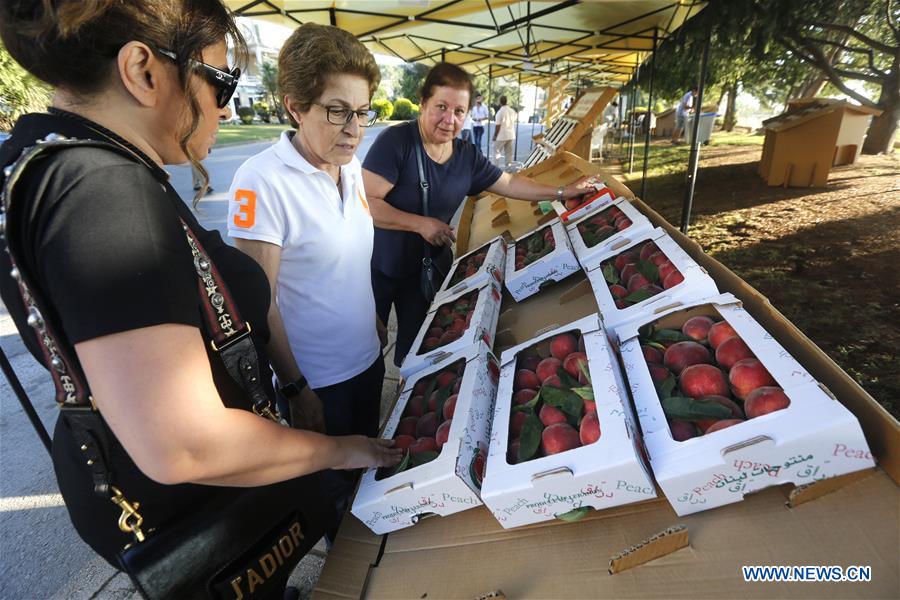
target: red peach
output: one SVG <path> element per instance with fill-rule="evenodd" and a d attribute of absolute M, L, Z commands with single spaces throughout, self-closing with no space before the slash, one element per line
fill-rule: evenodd
<path fill-rule="evenodd" d="M 571 426 L 567 423 L 557 423 L 543 429 L 542 436 L 541 446 L 546 456 L 559 453 L 579 447 L 580 441 L 578 432 Z"/>
<path fill-rule="evenodd" d="M 635 263 L 628 263 L 622 270 L 620 274 L 620 280 L 627 284 L 631 277 L 639 272 Z"/>
<path fill-rule="evenodd" d="M 507 460 L 509 464 L 516 464 L 518 461 L 518 455 L 520 444 L 519 439 L 515 439 L 509 443 L 507 451 Z"/>
<path fill-rule="evenodd" d="M 656 242 L 648 241 L 641 248 L 640 255 L 640 259 L 645 260 L 649 258 L 653 254 L 659 251 L 659 247 L 654 243 Z"/>
<path fill-rule="evenodd" d="M 738 361 L 749 358 L 756 358 L 756 356 L 743 340 L 737 336 L 733 336 L 720 344 L 715 351 L 716 362 L 729 371 Z"/>
<path fill-rule="evenodd" d="M 562 360 L 577 349 L 577 341 L 574 335 L 566 333 L 555 336 L 551 341 L 550 346 L 551 356 L 556 358 Z"/>
<path fill-rule="evenodd" d="M 422 346 L 424 351 L 429 351 L 437 347 L 440 343 L 440 339 L 436 337 L 430 337 L 425 339 Z"/>
<path fill-rule="evenodd" d="M 513 411 L 510 420 L 510 434 L 514 437 L 518 438 L 521 432 L 524 423 L 527 417 L 526 413 L 519 411 Z"/>
<path fill-rule="evenodd" d="M 429 397 L 427 402 L 427 406 L 428 410 L 433 412 L 437 410 L 437 398 L 440 391 L 441 390 L 435 389 Z"/>
<path fill-rule="evenodd" d="M 664 291 L 663 289 L 656 285 L 652 284 L 646 284 L 638 289 L 643 290 L 650 293 L 651 296 L 656 295 Z"/>
<path fill-rule="evenodd" d="M 591 400 L 585 399 L 583 404 L 585 413 L 586 412 L 595 411 L 596 413 L 596 404 L 594 400 Z"/>
<path fill-rule="evenodd" d="M 706 347 L 696 342 L 686 341 L 682 341 L 674 344 L 665 350 L 663 364 L 676 374 L 680 374 L 686 367 L 696 364 L 710 364 L 710 354 Z"/>
<path fill-rule="evenodd" d="M 646 362 L 661 363 L 663 359 L 663 355 L 661 351 L 654 347 L 647 345 L 642 345 L 641 348 L 643 356 Z"/>
<path fill-rule="evenodd" d="M 723 419 L 725 420 L 720 420 L 710 426 L 706 429 L 705 434 L 707 435 L 726 428 L 745 422 L 743 419 Z"/>
<path fill-rule="evenodd" d="M 581 370 L 580 366 L 583 362 L 587 366 L 587 355 L 583 352 L 571 352 L 563 361 L 563 369 L 573 377 L 577 378 Z"/>
<path fill-rule="evenodd" d="M 695 364 L 685 368 L 680 374 L 679 385 L 684 395 L 694 398 L 699 398 L 705 396 L 725 396 L 729 394 L 729 387 L 724 374 L 719 368 L 706 364 Z"/>
<path fill-rule="evenodd" d="M 455 319 L 448 330 L 460 335 L 465 331 L 468 326 L 468 324 L 465 317 L 462 317 Z"/>
<path fill-rule="evenodd" d="M 455 381 L 457 377 L 455 372 L 449 371 L 441 371 L 437 376 L 437 387 L 440 388 L 444 387 L 450 384 Z"/>
<path fill-rule="evenodd" d="M 450 428 L 451 428 L 452 421 L 449 419 L 443 422 L 438 428 L 435 435 L 435 442 L 438 449 L 442 448 L 443 445 L 448 441 Z"/>
<path fill-rule="evenodd" d="M 616 257 L 614 261 L 614 265 L 617 271 L 621 272 L 626 264 L 636 262 L 639 258 L 639 253 L 634 250 L 630 250 L 620 254 Z"/>
<path fill-rule="evenodd" d="M 628 308 L 629 304 L 623 300 L 621 299 L 614 299 L 614 304 L 616 308 L 621 310 L 627 308 Z"/>
<path fill-rule="evenodd" d="M 537 396 L 537 391 L 531 389 L 525 388 L 527 389 L 522 389 L 516 392 L 513 397 L 513 401 L 515 405 L 521 405 L 526 404 L 532 400 Z"/>
<path fill-rule="evenodd" d="M 541 380 L 533 371 L 526 369 L 520 369 L 516 371 L 514 378 L 514 390 L 531 389 L 537 390 L 540 386 Z"/>
<path fill-rule="evenodd" d="M 550 387 L 561 388 L 563 387 L 561 381 L 560 377 L 557 375 L 551 375 L 545 379 L 542 383 L 542 387 Z"/>
<path fill-rule="evenodd" d="M 717 349 L 719 345 L 726 341 L 728 339 L 737 335 L 737 334 L 730 324 L 725 321 L 721 321 L 711 326 L 708 335 L 708 340 L 709 344 L 713 349 Z"/>
<path fill-rule="evenodd" d="M 567 420 L 565 414 L 559 409 L 553 406 L 546 404 L 544 404 L 539 412 L 539 419 L 546 427 L 558 423 L 565 423 Z"/>
<path fill-rule="evenodd" d="M 436 432 L 438 425 L 437 415 L 433 412 L 427 412 L 418 421 L 416 425 L 416 437 L 421 438 L 426 437 L 433 438 Z"/>
<path fill-rule="evenodd" d="M 630 277 L 627 283 L 627 288 L 630 293 L 632 293 L 643 287 L 652 284 L 644 275 L 640 273 L 636 273 Z"/>
<path fill-rule="evenodd" d="M 786 408 L 790 405 L 790 400 L 781 388 L 776 386 L 764 386 L 754 390 L 747 396 L 744 404 L 746 412 L 748 418 L 753 418 L 779 410 Z"/>
<path fill-rule="evenodd" d="M 688 319 L 683 325 L 681 330 L 683 334 L 698 342 L 705 342 L 709 331 L 714 322 L 710 317 L 701 315 Z"/>
<path fill-rule="evenodd" d="M 652 363 L 647 363 L 651 378 L 654 382 L 658 382 L 667 379 L 673 375 L 667 368 L 660 364 Z"/>
<path fill-rule="evenodd" d="M 614 284 L 609 286 L 610 292 L 614 298 L 623 298 L 629 295 L 628 290 L 623 286 L 618 284 Z"/>
<path fill-rule="evenodd" d="M 426 334 L 426 338 L 434 337 L 439 339 L 441 335 L 442 335 L 444 331 L 441 327 L 431 327 Z"/>
<path fill-rule="evenodd" d="M 667 277 L 673 272 L 677 271 L 676 267 L 672 263 L 668 261 L 659 265 L 659 279 L 664 282 Z"/>
<path fill-rule="evenodd" d="M 729 381 L 735 396 L 742 399 L 746 398 L 750 393 L 758 388 L 766 386 L 776 386 L 777 382 L 767 370 L 760 361 L 754 358 L 748 358 L 740 361 L 735 364 L 730 371 L 729 376 Z"/>
<path fill-rule="evenodd" d="M 424 413 L 424 400 L 421 395 L 417 395 L 410 398 L 410 399 L 406 406 L 403 414 L 406 416 L 421 417 Z"/>
<path fill-rule="evenodd" d="M 744 413 L 738 405 L 732 400 L 723 396 L 713 395 L 711 396 L 706 396 L 699 399 L 702 402 L 715 402 L 731 410 L 731 417 L 739 419 L 744 419 Z M 704 419 L 697 422 L 698 427 L 704 432 L 713 424 L 719 421 L 719 419 Z"/>
<path fill-rule="evenodd" d="M 452 393 L 454 394 L 458 394 L 460 390 L 462 381 L 461 377 L 456 380 L 452 389 Z"/>
<path fill-rule="evenodd" d="M 561 361 L 557 358 L 553 357 L 549 357 L 542 360 L 539 364 L 536 371 L 537 378 L 541 381 L 545 380 L 549 377 L 557 374 L 558 370 L 561 366 Z"/>
<path fill-rule="evenodd" d="M 604 226 L 599 228 L 595 232 L 595 237 L 599 240 L 603 240 L 613 235 L 617 230 L 610 226 Z"/>
<path fill-rule="evenodd" d="M 400 449 L 405 451 L 415 442 L 415 438 L 410 435 L 399 435 L 394 438 L 394 448 Z"/>
<path fill-rule="evenodd" d="M 599 215 L 592 218 L 588 221 L 590 224 L 594 225 L 599 228 L 601 228 L 609 225 L 609 221 L 601 215 Z"/>
<path fill-rule="evenodd" d="M 452 310 L 452 309 L 449 305 L 445 304 L 438 309 L 438 314 L 441 316 L 447 316 L 451 314 Z"/>
<path fill-rule="evenodd" d="M 435 439 L 432 437 L 419 437 L 414 443 L 409 446 L 409 453 L 415 453 L 429 451 L 436 451 L 438 448 Z"/>
<path fill-rule="evenodd" d="M 669 289 L 683 282 L 684 281 L 684 277 L 679 271 L 675 270 L 670 273 L 663 281 L 663 289 Z"/>
<path fill-rule="evenodd" d="M 414 436 L 416 431 L 416 426 L 419 419 L 418 417 L 405 417 L 400 420 L 395 435 L 407 435 Z"/>
<path fill-rule="evenodd" d="M 633 224 L 631 220 L 626 217 L 617 221 L 615 226 L 618 231 L 623 231 L 629 227 Z"/>
<path fill-rule="evenodd" d="M 581 444 L 586 446 L 599 440 L 601 433 L 598 416 L 596 411 L 589 411 L 584 416 L 581 421 L 579 429 L 579 436 Z"/>
<path fill-rule="evenodd" d="M 672 419 L 669 423 L 671 433 L 674 440 L 681 442 L 698 436 L 699 434 L 694 424 L 690 422 L 677 419 Z"/>
<path fill-rule="evenodd" d="M 536 355 L 528 355 L 524 356 L 520 356 L 518 360 L 518 368 L 532 371 L 536 371 L 537 367 L 541 360 L 541 357 Z"/>
<path fill-rule="evenodd" d="M 426 390 L 429 382 L 427 378 L 421 379 L 415 384 L 413 391 L 413 395 L 423 396 Z"/>
<path fill-rule="evenodd" d="M 452 419 L 454 415 L 456 405 L 458 396 L 454 394 L 448 397 L 443 406 L 442 413 L 444 419 Z"/>

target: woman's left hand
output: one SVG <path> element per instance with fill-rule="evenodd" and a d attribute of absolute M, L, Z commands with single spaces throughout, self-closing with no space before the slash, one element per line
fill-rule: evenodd
<path fill-rule="evenodd" d="M 387 345 L 388 341 L 388 332 L 386 327 L 378 317 L 376 314 L 376 329 L 379 339 L 382 350 Z"/>
<path fill-rule="evenodd" d="M 578 197 L 596 190 L 602 183 L 598 175 L 590 175 L 588 176 L 583 176 L 575 182 L 566 186 L 563 194 L 565 198 L 569 198 Z"/>

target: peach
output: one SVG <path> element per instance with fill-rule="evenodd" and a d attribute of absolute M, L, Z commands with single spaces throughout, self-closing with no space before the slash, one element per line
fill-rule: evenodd
<path fill-rule="evenodd" d="M 439 347 L 450 343 L 454 341 L 460 337 L 460 334 L 452 330 L 448 330 L 443 334 L 439 340 Z"/>
<path fill-rule="evenodd" d="M 621 285 L 617 284 L 609 285 L 609 290 L 611 294 L 614 298 L 623 298 L 629 295 L 629 293 L 627 289 Z"/>
<path fill-rule="evenodd" d="M 669 423 L 671 433 L 674 440 L 681 442 L 698 436 L 699 434 L 695 426 L 692 422 L 676 419 L 672 419 Z"/>
<path fill-rule="evenodd" d="M 421 438 L 426 437 L 433 438 L 438 428 L 438 422 L 437 415 L 433 412 L 428 412 L 418 419 L 416 426 L 416 437 Z"/>
<path fill-rule="evenodd" d="M 710 426 L 706 429 L 705 434 L 707 435 L 726 428 L 745 422 L 743 419 L 724 419 L 716 422 Z"/>
<path fill-rule="evenodd" d="M 453 418 L 457 401 L 458 396 L 454 394 L 448 397 L 443 406 L 442 412 L 443 418 L 448 420 Z"/>
<path fill-rule="evenodd" d="M 657 267 L 665 263 L 670 262 L 666 255 L 661 251 L 653 254 L 647 259 Z"/>
<path fill-rule="evenodd" d="M 579 433 L 572 426 L 567 423 L 557 423 L 543 429 L 541 439 L 541 446 L 546 456 L 559 453 L 579 447 L 580 443 Z"/>
<path fill-rule="evenodd" d="M 618 231 L 623 231 L 629 227 L 633 224 L 631 220 L 626 217 L 621 219 L 617 220 L 615 226 Z"/>
<path fill-rule="evenodd" d="M 641 348 L 643 356 L 646 362 L 661 363 L 663 359 L 663 355 L 661 351 L 654 347 L 647 345 L 642 345 Z"/>
<path fill-rule="evenodd" d="M 520 445 L 520 441 L 518 439 L 514 439 L 509 445 L 507 451 L 507 459 L 508 463 L 512 464 L 516 464 L 518 461 L 518 454 Z"/>
<path fill-rule="evenodd" d="M 558 423 L 563 423 L 567 422 L 565 414 L 559 409 L 553 406 L 544 403 L 539 413 L 539 419 L 546 427 Z"/>
<path fill-rule="evenodd" d="M 558 371 L 562 363 L 558 358 L 553 357 L 549 357 L 542 360 L 538 365 L 536 372 L 537 377 L 541 382 L 553 375 L 557 375 Z"/>
<path fill-rule="evenodd" d="M 743 340 L 739 336 L 734 336 L 719 344 L 715 351 L 716 362 L 729 371 L 738 361 L 748 358 L 756 358 L 756 356 Z"/>
<path fill-rule="evenodd" d="M 435 389 L 429 397 L 427 403 L 428 411 L 432 411 L 432 412 L 437 410 L 437 398 L 440 391 L 441 390 Z"/>
<path fill-rule="evenodd" d="M 416 426 L 420 417 L 405 417 L 400 420 L 395 435 L 405 435 L 414 436 L 416 431 Z"/>
<path fill-rule="evenodd" d="M 413 391 L 413 395 L 423 396 L 427 388 L 429 381 L 426 377 L 418 381 L 415 385 Z"/>
<path fill-rule="evenodd" d="M 710 317 L 701 315 L 688 319 L 683 325 L 681 330 L 683 334 L 698 342 L 705 342 L 707 338 L 708 333 L 714 322 Z"/>
<path fill-rule="evenodd" d="M 589 411 L 584 416 L 580 424 L 579 433 L 580 441 L 582 445 L 589 445 L 599 440 L 601 433 L 598 416 L 596 411 Z"/>
<path fill-rule="evenodd" d="M 526 413 L 519 411 L 513 411 L 510 420 L 510 434 L 515 437 L 518 438 L 521 433 L 522 428 L 525 421 L 527 417 Z"/>
<path fill-rule="evenodd" d="M 514 378 L 514 390 L 529 389 L 537 389 L 540 387 L 541 379 L 534 373 L 536 372 L 526 369 L 520 369 L 516 371 Z"/>
<path fill-rule="evenodd" d="M 663 289 L 669 289 L 683 282 L 684 281 L 684 277 L 679 271 L 675 270 L 668 274 L 666 278 L 663 281 Z"/>
<path fill-rule="evenodd" d="M 406 406 L 403 414 L 406 416 L 421 417 L 424 413 L 424 400 L 422 395 L 418 395 L 410 398 L 410 399 Z"/>
<path fill-rule="evenodd" d="M 744 418 L 744 413 L 740 407 L 734 401 L 727 397 L 720 395 L 710 395 L 699 398 L 699 401 L 704 402 L 715 402 L 730 409 L 734 418 Z"/>
<path fill-rule="evenodd" d="M 585 399 L 583 404 L 585 413 L 586 412 L 595 411 L 596 413 L 596 401 L 592 400 Z"/>
<path fill-rule="evenodd" d="M 629 304 L 623 300 L 621 299 L 614 299 L 614 304 L 616 308 L 621 310 L 627 308 L 628 308 Z"/>
<path fill-rule="evenodd" d="M 717 349 L 719 345 L 726 341 L 728 339 L 737 335 L 737 334 L 730 324 L 725 321 L 721 321 L 711 326 L 708 335 L 708 340 L 709 344 L 713 349 Z"/>
<path fill-rule="evenodd" d="M 399 435 L 394 438 L 394 448 L 400 449 L 405 451 L 415 442 L 415 438 L 410 435 Z"/>
<path fill-rule="evenodd" d="M 449 316 L 452 312 L 452 308 L 448 305 L 445 304 L 438 309 L 438 314 L 441 316 Z"/>
<path fill-rule="evenodd" d="M 450 428 L 451 428 L 452 421 L 449 419 L 443 422 L 438 428 L 435 435 L 435 442 L 438 449 L 442 448 L 443 445 L 448 441 Z"/>
<path fill-rule="evenodd" d="M 468 324 L 465 317 L 459 317 L 461 318 L 456 318 L 450 326 L 449 330 L 460 335 L 465 331 L 468 326 Z"/>
<path fill-rule="evenodd" d="M 676 267 L 670 262 L 666 262 L 659 265 L 659 279 L 664 282 L 668 275 L 672 273 L 677 271 Z"/>
<path fill-rule="evenodd" d="M 605 227 L 609 225 L 609 221 L 602 215 L 598 215 L 590 219 L 588 222 L 593 225 L 599 228 Z"/>
<path fill-rule="evenodd" d="M 427 337 L 423 342 L 422 347 L 424 351 L 429 351 L 437 347 L 440 343 L 440 339 L 437 337 Z"/>
<path fill-rule="evenodd" d="M 563 367 L 566 372 L 573 377 L 577 378 L 581 370 L 579 365 L 582 364 L 587 365 L 587 355 L 583 352 L 571 352 L 563 361 Z"/>
<path fill-rule="evenodd" d="M 430 337 L 439 338 L 443 333 L 443 329 L 440 327 L 431 327 L 426 334 L 426 338 L 432 338 Z"/>
<path fill-rule="evenodd" d="M 444 387 L 450 384 L 456 380 L 456 373 L 451 371 L 443 371 L 438 374 L 436 379 L 438 388 Z"/>
<path fill-rule="evenodd" d="M 628 263 L 622 270 L 620 274 L 620 280 L 626 283 L 629 281 L 630 277 L 638 273 L 637 265 L 634 263 Z"/>
<path fill-rule="evenodd" d="M 636 273 L 629 278 L 627 282 L 627 288 L 630 293 L 632 293 L 643 287 L 652 284 L 644 275 L 640 273 Z"/>
<path fill-rule="evenodd" d="M 710 354 L 706 347 L 696 342 L 688 341 L 684 341 L 673 344 L 665 350 L 663 364 L 676 374 L 680 374 L 686 368 L 695 364 L 710 364 Z"/>
<path fill-rule="evenodd" d="M 758 388 L 768 386 L 776 386 L 777 382 L 767 370 L 760 361 L 754 358 L 748 358 L 737 362 L 730 371 L 729 376 L 729 381 L 735 396 L 742 399 L 746 398 L 750 393 Z"/>
<path fill-rule="evenodd" d="M 595 237 L 600 240 L 602 240 L 613 235 L 617 230 L 611 226 L 607 225 L 599 228 L 595 231 Z"/>
<path fill-rule="evenodd" d="M 651 255 L 659 251 L 659 249 L 655 242 L 649 241 L 641 247 L 640 255 L 640 259 L 644 260 L 648 259 Z"/>
<path fill-rule="evenodd" d="M 414 443 L 409 446 L 409 453 L 415 453 L 429 451 L 436 451 L 438 448 L 435 439 L 432 437 L 419 437 Z"/>
<path fill-rule="evenodd" d="M 532 371 L 536 371 L 538 365 L 541 360 L 541 357 L 536 355 L 528 355 L 524 356 L 521 356 L 518 361 L 518 368 Z"/>
<path fill-rule="evenodd" d="M 460 376 L 455 382 L 452 389 L 452 393 L 454 394 L 458 394 L 460 390 L 462 381 L 462 379 Z"/>
<path fill-rule="evenodd" d="M 655 382 L 662 381 L 671 377 L 672 373 L 666 368 L 663 365 L 655 363 L 647 363 L 648 369 L 650 373 L 651 379 Z"/>
<path fill-rule="evenodd" d="M 790 400 L 781 388 L 776 386 L 764 386 L 754 390 L 747 396 L 744 404 L 746 412 L 748 418 L 753 418 L 779 410 L 786 408 L 790 405 Z"/>
<path fill-rule="evenodd" d="M 639 258 L 639 252 L 632 250 L 621 253 L 617 256 L 614 261 L 614 265 L 617 271 L 621 272 L 626 264 L 636 262 Z"/>
<path fill-rule="evenodd" d="M 577 350 L 577 341 L 574 335 L 566 333 L 555 336 L 551 341 L 550 346 L 551 356 L 560 360 L 560 361 L 564 359 L 570 354 Z"/>
<path fill-rule="evenodd" d="M 561 388 L 563 387 L 561 381 L 560 377 L 557 375 L 551 375 L 545 379 L 542 383 L 542 387 L 550 387 Z"/>
<path fill-rule="evenodd" d="M 692 398 L 699 398 L 705 396 L 729 396 L 729 387 L 724 374 L 719 368 L 706 364 L 695 364 L 684 368 L 679 377 L 679 386 L 684 394 Z"/>
<path fill-rule="evenodd" d="M 530 389 L 526 388 L 518 391 L 514 394 L 513 399 L 514 404 L 519 405 L 526 404 L 532 400 L 537 396 L 537 391 Z"/>

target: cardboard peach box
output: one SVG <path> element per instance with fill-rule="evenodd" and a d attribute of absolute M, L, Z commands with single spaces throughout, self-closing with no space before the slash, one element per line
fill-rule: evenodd
<path fill-rule="evenodd" d="M 507 246 L 507 255 L 505 273 L 505 285 L 516 302 L 519 302 L 539 291 L 542 286 L 549 282 L 559 281 L 581 269 L 569 239 L 562 224 L 559 220 L 555 219 L 549 223 L 516 239 L 516 242 Z M 527 265 L 517 270 L 516 265 L 516 249 L 519 242 L 548 229 L 552 232 L 555 247 L 550 253 Z"/>
<path fill-rule="evenodd" d="M 743 309 L 739 300 L 730 294 L 722 294 L 705 300 L 689 303 L 618 326 L 617 334 L 621 342 L 621 355 L 654 475 L 676 512 L 685 515 L 743 500 L 745 495 L 770 486 L 790 483 L 801 485 L 873 467 L 874 461 L 857 419 L 821 385 Z M 653 334 L 650 328 L 678 330 L 690 317 L 706 315 L 717 321 L 726 321 L 762 363 L 791 401 L 786 408 L 763 414 L 723 429 L 683 441 L 675 441 L 641 348 L 641 341 Z"/>
<path fill-rule="evenodd" d="M 458 295 L 466 290 L 480 287 L 492 279 L 502 285 L 506 259 L 506 250 L 503 238 L 498 237 L 479 248 L 467 253 L 455 260 L 443 282 L 441 288 L 435 296 L 432 306 L 439 304 L 448 298 Z M 473 274 L 460 280 L 452 286 L 451 284 L 458 269 L 466 269 L 469 261 L 481 253 L 485 253 L 481 266 L 477 268 Z"/>
<path fill-rule="evenodd" d="M 426 315 L 421 328 L 399 370 L 402 378 L 408 378 L 417 372 L 444 360 L 450 355 L 459 352 L 481 340 L 492 348 L 501 302 L 501 285 L 492 279 L 480 287 L 466 290 L 447 298 L 442 302 L 432 306 L 430 312 Z M 474 291 L 477 295 L 469 322 L 459 337 L 436 347 L 426 350 L 426 341 L 436 319 L 452 322 L 456 315 L 462 316 L 456 309 L 461 299 L 470 298 Z"/>
<path fill-rule="evenodd" d="M 586 201 L 571 209 L 567 209 L 563 203 L 557 200 L 552 201 L 552 207 L 557 214 L 565 226 L 579 219 L 587 214 L 611 203 L 616 199 L 615 193 L 602 182 L 598 182 L 595 187 L 597 188 L 595 192 L 591 194 Z"/>
<path fill-rule="evenodd" d="M 609 330 L 613 330 L 623 323 L 657 313 L 693 300 L 701 299 L 717 295 L 719 291 L 714 281 L 700 265 L 695 261 L 662 229 L 657 228 L 626 236 L 607 253 L 593 257 L 585 266 L 589 280 L 594 291 L 604 325 Z M 682 275 L 683 281 L 650 297 L 623 308 L 617 307 L 616 300 L 611 293 L 603 265 L 607 260 L 612 261 L 621 254 L 633 250 L 638 251 L 645 243 L 652 241 Z"/>
<path fill-rule="evenodd" d="M 586 511 L 588 507 L 600 509 L 656 498 L 655 487 L 638 447 L 639 441 L 623 378 L 597 314 L 551 330 L 502 353 L 500 382 L 495 406 L 486 473 L 482 491 L 482 500 L 505 529 L 572 515 L 573 511 Z M 511 464 L 507 458 L 517 358 L 522 351 L 536 347 L 541 356 L 547 354 L 551 338 L 559 334 L 578 331 L 582 337 L 599 420 L 600 438 L 595 442 L 562 452 Z"/>
<path fill-rule="evenodd" d="M 623 197 L 619 197 L 612 203 L 591 211 L 575 221 L 569 223 L 566 229 L 573 246 L 576 256 L 583 267 L 591 265 L 594 258 L 608 254 L 620 246 L 624 239 L 632 239 L 636 236 L 653 229 L 648 219 L 638 211 Z M 631 221 L 631 225 L 592 246 L 588 246 L 578 227 L 598 217 L 608 217 L 613 206 L 620 211 Z M 609 223 L 612 227 L 612 218 Z"/>
<path fill-rule="evenodd" d="M 350 511 L 376 534 L 383 534 L 414 525 L 422 518 L 433 515 L 445 516 L 480 505 L 479 490 L 483 476 L 490 430 L 490 422 L 499 374 L 499 363 L 485 344 L 479 341 L 431 366 L 409 378 L 384 428 L 382 438 L 394 438 L 411 398 L 435 375 L 464 363 L 464 368 L 447 439 L 434 459 L 384 478 L 378 479 L 378 469 L 369 469 L 364 473 Z"/>

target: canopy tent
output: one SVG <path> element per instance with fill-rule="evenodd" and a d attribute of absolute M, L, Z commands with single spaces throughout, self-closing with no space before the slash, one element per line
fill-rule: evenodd
<path fill-rule="evenodd" d="M 306 22 L 335 25 L 354 34 L 374 53 L 388 54 L 409 62 L 422 62 L 429 65 L 444 60 L 458 64 L 475 74 L 491 72 L 492 78 L 521 74 L 521 82 L 545 86 L 561 75 L 571 81 L 589 80 L 591 85 L 620 85 L 629 80 L 637 67 L 653 50 L 654 38 L 662 40 L 702 9 L 706 2 L 689 0 L 568 0 L 557 2 L 534 2 L 515 0 L 453 0 L 449 1 L 401 0 L 391 2 L 376 0 L 309 1 L 305 0 L 227 0 L 226 4 L 238 15 L 268 20 L 294 27 Z"/>

